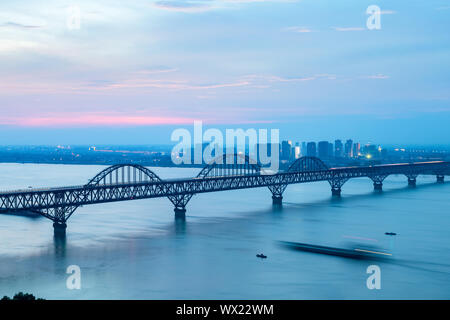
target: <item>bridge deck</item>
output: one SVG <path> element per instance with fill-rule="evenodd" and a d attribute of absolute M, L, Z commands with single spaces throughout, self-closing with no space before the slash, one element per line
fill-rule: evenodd
<path fill-rule="evenodd" d="M 198 177 L 190 178 L 183 178 L 162 180 L 147 168 L 130 165 L 125 168 L 120 166 L 113 166 L 106 169 L 85 185 L 5 191 L 0 193 L 0 212 L 27 211 L 36 211 L 57 223 L 63 224 L 79 206 L 101 203 L 142 199 L 166 197 L 175 205 L 175 211 L 184 209 L 187 203 L 194 194 L 262 187 L 268 187 L 272 193 L 274 201 L 279 200 L 287 185 L 292 184 L 321 181 L 328 181 L 334 194 L 340 194 L 340 189 L 347 180 L 353 178 L 368 177 L 374 181 L 374 187 L 379 188 L 386 177 L 392 174 L 403 174 L 408 176 L 408 181 L 413 180 L 420 174 L 430 174 L 443 178 L 444 175 L 450 175 L 450 162 L 438 161 L 410 163 L 357 167 L 345 167 L 328 169 L 321 164 L 315 168 L 304 168 L 300 166 L 293 171 L 292 167 L 287 171 L 274 174 L 264 174 L 264 171 L 248 166 L 223 170 L 214 169 L 202 170 Z M 214 175 L 209 176 L 212 171 Z M 242 174 L 232 174 L 238 172 Z"/>
<path fill-rule="evenodd" d="M 380 169 L 390 169 L 398 166 L 401 167 L 410 168 L 411 166 L 428 165 L 436 164 L 441 165 L 447 165 L 450 169 L 450 162 L 440 161 L 430 161 L 426 162 L 404 163 L 385 164 L 369 166 L 361 166 L 341 167 L 329 168 L 327 171 L 337 174 L 344 172 L 359 171 L 368 171 L 379 168 Z M 71 186 L 51 187 L 43 187 L 9 190 L 0 190 L 0 196 L 4 195 L 13 194 L 48 192 L 52 192 L 76 190 L 86 188 L 87 185 L 75 185 Z M 243 174 L 245 175 L 232 175 L 208 177 L 168 178 L 158 182 L 148 182 L 144 184 L 152 183 L 186 182 L 205 179 L 214 179 L 223 178 L 240 177 L 259 176 L 257 175 Z M 129 185 L 131 183 L 123 182 L 110 184 L 103 184 L 110 186 L 120 186 Z M 267 175 L 290 175 L 294 173 L 290 172 L 284 172 L 283 171 L 276 173 Z M 132 184 L 143 184 L 142 182 L 133 182 Z M 322 170 L 312 170 L 311 172 L 319 172 Z M 404 174 L 402 171 L 396 174 Z M 436 173 L 427 173 L 431 175 Z M 305 173 L 309 171 L 301 171 Z M 422 173 L 426 175 L 426 172 Z"/>

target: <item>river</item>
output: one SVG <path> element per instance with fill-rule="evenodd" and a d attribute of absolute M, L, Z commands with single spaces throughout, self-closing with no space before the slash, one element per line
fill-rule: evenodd
<path fill-rule="evenodd" d="M 418 176 L 416 188 L 408 187 L 405 176 L 390 176 L 385 180 L 383 192 L 375 192 L 370 179 L 353 179 L 344 184 L 341 198 L 332 197 L 328 182 L 291 185 L 285 190 L 282 208 L 272 206 L 271 194 L 267 188 L 227 191 L 194 196 L 187 206 L 186 221 L 174 220 L 173 205 L 165 198 L 92 205 L 79 208 L 68 221 L 66 239 L 54 239 L 51 220 L 41 217 L 35 218 L 1 214 L 0 219 L 0 297 L 24 291 L 46 299 L 450 299 L 450 183 L 437 184 L 435 176 Z M 24 164 L 0 164 L 0 190 L 84 184 L 105 166 Z M 343 248 L 351 243 L 368 244 L 393 254 L 391 258 L 379 261 L 358 260 L 290 250 L 279 245 L 278 241 L 295 241 Z M 162 178 L 190 177 L 196 175 L 199 169 L 183 168 L 149 168 Z M 81 271 L 81 289 L 69 290 L 66 285 L 69 265 L 78 265 Z M 381 289 L 369 290 L 366 284 L 368 266 L 379 265 Z M 256 258 L 257 253 L 267 254 L 267 259 Z M 384 232 L 396 232 L 396 236 L 387 236 Z"/>

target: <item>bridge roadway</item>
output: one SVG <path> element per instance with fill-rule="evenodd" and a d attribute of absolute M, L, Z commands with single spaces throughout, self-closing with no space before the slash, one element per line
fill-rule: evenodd
<path fill-rule="evenodd" d="M 397 174 L 405 175 L 408 179 L 408 185 L 415 186 L 417 175 L 436 175 L 438 182 L 444 182 L 444 175 L 450 175 L 450 162 L 439 161 L 412 163 L 393 164 L 358 167 L 348 167 L 328 168 L 319 158 L 305 157 L 296 160 L 287 171 L 271 174 L 265 173 L 263 169 L 254 163 L 247 157 L 232 155 L 232 162 L 228 161 L 230 155 L 224 155 L 221 161 L 216 161 L 202 170 L 197 177 L 191 178 L 162 180 L 149 169 L 138 165 L 127 164 L 112 166 L 102 171 L 85 185 L 50 188 L 20 190 L 0 192 L 0 213 L 11 213 L 19 211 L 37 212 L 53 221 L 55 234 L 65 234 L 67 220 L 77 208 L 84 205 L 162 197 L 168 197 L 175 207 L 174 211 L 177 218 L 184 218 L 186 210 L 186 205 L 194 194 L 261 187 L 268 187 L 272 193 L 273 205 L 281 205 L 283 192 L 289 184 L 303 183 L 321 181 L 329 181 L 333 196 L 339 196 L 344 183 L 351 178 L 368 177 L 373 181 L 374 189 L 381 190 L 383 181 L 388 175 Z"/>

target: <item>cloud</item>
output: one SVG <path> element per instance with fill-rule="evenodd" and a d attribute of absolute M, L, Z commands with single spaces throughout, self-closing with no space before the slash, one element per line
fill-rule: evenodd
<path fill-rule="evenodd" d="M 170 11 L 190 13 L 195 13 L 209 11 L 215 7 L 209 3 L 205 4 L 204 2 L 192 1 L 188 1 L 190 0 L 184 1 L 173 0 L 171 1 L 158 1 L 153 3 L 154 6 L 158 8 Z"/>
<path fill-rule="evenodd" d="M 299 0 L 222 0 L 220 1 L 231 3 L 249 3 L 266 2 L 270 2 L 287 3 L 292 3 L 299 2 Z"/>
<path fill-rule="evenodd" d="M 7 22 L 2 25 L 0 25 L 0 27 L 9 27 L 23 29 L 33 29 L 42 28 L 45 26 L 41 25 L 31 25 L 23 24 L 15 22 Z"/>
<path fill-rule="evenodd" d="M 248 86 L 251 82 L 244 81 L 225 83 L 201 84 L 190 84 L 184 81 L 180 80 L 171 80 L 149 79 L 132 79 L 119 83 L 115 83 L 104 86 L 98 89 L 118 89 L 149 88 L 167 89 L 180 90 L 203 90 L 224 88 L 235 87 Z"/>
<path fill-rule="evenodd" d="M 390 78 L 389 76 L 382 74 L 378 74 L 374 75 L 364 76 L 361 78 L 370 79 L 386 79 Z"/>
<path fill-rule="evenodd" d="M 33 127 L 54 127 L 58 128 L 63 127 L 101 127 L 106 126 L 125 127 L 148 126 L 171 125 L 188 125 L 201 118 L 204 123 L 213 124 L 242 124 L 273 123 L 272 119 L 262 119 L 242 117 L 242 112 L 248 112 L 253 113 L 256 111 L 260 113 L 265 111 L 258 108 L 254 108 L 232 107 L 230 106 L 225 109 L 237 111 L 217 117 L 217 113 L 213 111 L 209 113 L 203 111 L 199 113 L 193 112 L 189 112 L 190 116 L 174 116 L 162 114 L 155 115 L 155 111 L 133 111 L 131 115 L 129 111 L 125 112 L 79 112 L 75 113 L 71 112 L 51 113 L 35 115 L 17 116 L 0 116 L 0 126 Z M 270 113 L 270 109 L 265 112 Z"/>
<path fill-rule="evenodd" d="M 366 29 L 362 27 L 332 27 L 334 30 L 342 32 L 353 31 L 362 31 Z"/>
<path fill-rule="evenodd" d="M 178 69 L 177 68 L 161 67 L 157 67 L 155 68 L 150 68 L 134 72 L 135 74 L 148 75 L 165 73 L 169 73 L 178 71 Z"/>
<path fill-rule="evenodd" d="M 380 13 L 380 14 L 384 15 L 383 14 L 389 15 L 390 14 L 396 14 L 396 11 L 390 10 L 381 10 Z"/>
<path fill-rule="evenodd" d="M 449 10 L 450 8 L 450 6 L 442 6 L 435 9 L 440 11 L 444 10 Z"/>
<path fill-rule="evenodd" d="M 21 40 L 17 40 L 3 39 L 0 43 L 0 53 L 11 52 L 35 49 L 43 47 L 40 43 L 32 41 Z"/>
<path fill-rule="evenodd" d="M 110 125 L 121 126 L 163 125 L 186 124 L 191 123 L 195 120 L 190 118 L 161 116 L 141 115 L 117 114 L 92 112 L 94 113 L 77 114 L 63 113 L 65 114 L 56 115 L 20 117 L 0 117 L 0 125 L 7 125 L 33 127 L 53 127 L 76 126 L 112 126 Z"/>
<path fill-rule="evenodd" d="M 153 6 L 164 10 L 177 12 L 192 13 L 199 13 L 217 9 L 221 9 L 228 8 L 231 6 L 242 4 L 261 3 L 265 2 L 280 3 L 294 3 L 300 0 L 162 0 L 153 2 Z"/>
<path fill-rule="evenodd" d="M 144 89 L 149 88 L 175 90 L 205 90 L 240 87 L 261 88 L 269 88 L 272 83 L 290 83 L 303 82 L 323 79 L 328 80 L 336 80 L 336 75 L 332 74 L 318 74 L 302 77 L 283 77 L 275 75 L 263 75 L 251 74 L 239 78 L 235 81 L 214 83 L 201 84 L 186 80 L 168 79 L 134 78 L 127 79 L 119 82 L 99 81 L 93 82 L 84 87 L 94 87 L 99 90 L 135 89 Z"/>
<path fill-rule="evenodd" d="M 251 82 L 252 87 L 264 87 L 264 83 L 288 83 L 303 82 L 317 80 L 321 79 L 334 80 L 336 79 L 336 75 L 330 74 L 317 74 L 309 76 L 301 77 L 283 77 L 275 75 L 258 75 L 252 74 L 254 75 L 248 75 L 242 78 Z"/>
<path fill-rule="evenodd" d="M 288 78 L 285 78 L 277 76 L 271 76 L 268 80 L 271 82 L 299 82 L 315 80 L 317 78 L 313 76 L 307 77 Z"/>
<path fill-rule="evenodd" d="M 291 26 L 293 27 L 288 27 L 282 30 L 284 30 L 284 31 L 300 33 L 308 33 L 313 32 L 313 30 L 307 27 L 295 26 Z"/>

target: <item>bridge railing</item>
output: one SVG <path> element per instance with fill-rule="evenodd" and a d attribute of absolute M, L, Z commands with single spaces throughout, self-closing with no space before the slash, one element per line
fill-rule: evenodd
<path fill-rule="evenodd" d="M 139 177 L 138 181 L 127 179 L 112 179 L 110 175 L 118 175 L 120 170 L 126 170 L 119 165 L 106 168 L 87 184 L 75 186 L 44 188 L 33 188 L 0 192 L 0 211 L 15 210 L 32 210 L 37 211 L 58 225 L 65 225 L 66 221 L 77 208 L 85 204 L 89 204 L 160 197 L 167 197 L 174 204 L 176 214 L 181 212 L 184 216 L 186 204 L 194 194 L 227 190 L 263 187 L 268 187 L 272 193 L 274 203 L 281 203 L 282 195 L 288 184 L 321 181 L 329 181 L 334 195 L 339 195 L 342 186 L 349 178 L 368 177 L 374 181 L 374 187 L 379 188 L 384 178 L 392 174 L 402 174 L 408 176 L 408 183 L 419 174 L 432 174 L 438 176 L 438 182 L 443 180 L 443 175 L 450 175 L 450 162 L 427 162 L 408 164 L 399 164 L 359 167 L 327 168 L 325 164 L 316 158 L 307 157 L 298 160 L 290 166 L 289 170 L 271 175 L 261 174 L 261 168 L 248 162 L 239 167 L 216 164 L 212 164 L 204 168 L 197 177 L 189 178 L 163 180 L 147 168 L 135 165 L 129 166 L 135 171 Z M 141 175 L 147 175 L 143 180 Z"/>

